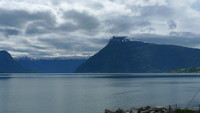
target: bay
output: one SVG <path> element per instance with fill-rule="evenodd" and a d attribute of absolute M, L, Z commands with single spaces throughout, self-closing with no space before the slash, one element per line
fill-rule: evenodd
<path fill-rule="evenodd" d="M 147 105 L 158 106 L 166 106 L 171 105 L 186 106 L 192 98 L 195 93 L 200 89 L 200 74 L 178 74 L 156 73 L 152 73 L 144 74 L 142 73 L 128 74 L 62 74 L 0 74 L 0 113 L 104 113 L 105 108 L 116 110 L 114 109 L 121 108 L 126 109 L 135 106 L 143 106 Z M 191 105 L 191 107 L 197 106 L 200 102 L 200 93 L 194 100 Z"/>

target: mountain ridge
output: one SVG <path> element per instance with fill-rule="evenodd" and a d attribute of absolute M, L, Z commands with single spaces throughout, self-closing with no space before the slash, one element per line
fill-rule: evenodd
<path fill-rule="evenodd" d="M 178 68 L 196 67 L 200 66 L 200 49 L 191 48 L 173 45 L 156 44 L 152 43 L 147 43 L 139 41 L 134 41 L 130 40 L 126 37 L 122 36 L 124 37 L 112 37 L 112 38 L 106 46 L 96 54 L 88 59 L 88 60 L 77 68 L 76 72 L 79 73 L 153 73 L 166 72 L 171 70 L 180 69 Z"/>
<path fill-rule="evenodd" d="M 32 70 L 25 67 L 21 65 L 13 59 L 13 58 L 7 51 L 3 50 L 4 51 L 0 51 L 0 72 L 5 73 L 31 73 L 35 71 L 32 71 Z"/>

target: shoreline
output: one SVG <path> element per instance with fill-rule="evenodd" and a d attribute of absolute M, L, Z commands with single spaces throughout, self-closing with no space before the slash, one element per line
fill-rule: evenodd
<path fill-rule="evenodd" d="M 187 108 L 177 108 L 177 105 L 176 108 L 172 108 L 169 104 L 169 107 L 168 108 L 159 106 L 151 106 L 135 107 L 125 110 L 120 108 L 116 109 L 118 110 L 112 111 L 114 110 L 105 109 L 105 112 L 103 113 L 200 113 L 200 106 L 199 104 L 199 109 L 197 110 L 195 110 Z"/>

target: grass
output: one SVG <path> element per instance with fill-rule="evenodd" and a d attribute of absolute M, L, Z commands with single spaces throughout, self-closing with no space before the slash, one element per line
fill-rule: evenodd
<path fill-rule="evenodd" d="M 200 113 L 199 111 L 196 111 L 188 109 L 178 109 L 172 112 L 167 112 L 170 113 Z"/>

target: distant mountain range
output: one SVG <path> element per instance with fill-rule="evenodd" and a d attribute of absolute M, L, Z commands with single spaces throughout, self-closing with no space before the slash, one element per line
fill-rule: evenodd
<path fill-rule="evenodd" d="M 76 58 L 72 59 L 60 58 L 42 59 L 34 59 L 26 57 L 19 58 L 15 59 L 6 51 L 0 51 L 0 73 L 73 73 L 77 67 L 81 64 L 87 60 L 85 59 Z"/>
<path fill-rule="evenodd" d="M 35 59 L 26 57 L 21 57 L 23 58 L 19 58 L 15 59 L 16 61 L 22 65 L 31 69 L 35 71 L 35 72 L 42 73 L 71 73 L 75 72 L 75 69 L 81 64 L 87 60 L 83 58 L 82 59 L 80 58 L 76 58 L 72 59 L 74 58 L 69 59 L 63 58 L 51 58 L 47 59 L 43 58 L 39 59 Z"/>
<path fill-rule="evenodd" d="M 21 65 L 13 59 L 11 55 L 6 51 L 0 51 L 0 72 L 3 73 L 30 73 L 35 71 L 32 71 L 32 70 Z"/>
<path fill-rule="evenodd" d="M 137 41 L 132 41 L 130 40 L 126 37 L 113 37 L 105 47 L 96 54 L 88 59 L 85 63 L 81 64 L 76 70 L 77 73 L 148 73 L 169 72 L 169 71 L 178 69 L 183 68 L 196 67 L 200 67 L 200 49 L 197 49 L 184 47 L 172 45 L 164 45 L 158 44 L 148 43 Z"/>

